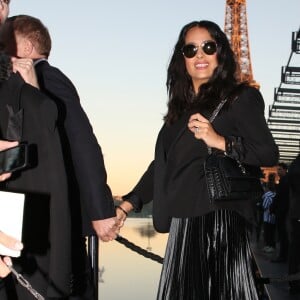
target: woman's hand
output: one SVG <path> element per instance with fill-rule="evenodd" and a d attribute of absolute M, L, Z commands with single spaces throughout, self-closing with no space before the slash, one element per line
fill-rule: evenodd
<path fill-rule="evenodd" d="M 125 221 L 129 212 L 134 209 L 131 203 L 127 201 L 122 201 L 120 205 L 118 206 L 116 206 L 116 211 L 117 219 L 118 219 L 120 223 L 119 228 L 123 227 Z"/>
<path fill-rule="evenodd" d="M 217 133 L 212 126 L 210 122 L 199 113 L 198 113 L 191 115 L 191 116 L 189 120 L 188 125 L 189 130 L 193 132 L 196 139 L 203 140 L 209 148 L 210 147 L 215 148 L 220 150 L 225 151 L 225 138 Z"/>

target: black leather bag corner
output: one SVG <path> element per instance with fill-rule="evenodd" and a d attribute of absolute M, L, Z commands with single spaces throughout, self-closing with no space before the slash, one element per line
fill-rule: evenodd
<path fill-rule="evenodd" d="M 257 167 L 244 165 L 220 152 L 212 152 L 207 158 L 204 164 L 204 168 L 210 202 L 221 200 L 239 200 L 254 199 L 262 196 L 263 191 L 260 179 L 262 176 L 261 168 Z"/>

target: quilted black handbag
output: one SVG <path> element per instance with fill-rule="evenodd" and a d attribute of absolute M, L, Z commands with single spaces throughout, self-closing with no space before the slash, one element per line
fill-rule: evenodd
<path fill-rule="evenodd" d="M 260 180 L 262 173 L 259 167 L 250 166 L 241 164 L 240 162 L 227 156 L 224 153 L 214 152 L 207 156 L 204 167 L 209 197 L 210 201 L 223 200 L 234 200 L 238 199 L 243 200 L 251 198 L 255 199 L 262 196 L 262 188 Z"/>
<path fill-rule="evenodd" d="M 245 165 L 237 160 L 225 155 L 225 153 L 221 151 L 213 151 L 208 147 L 209 154 L 204 163 L 204 169 L 208 191 L 209 198 L 211 202 L 219 200 L 238 200 L 254 199 L 261 196 L 263 192 L 260 180 L 262 173 L 260 167 Z M 212 122 L 226 101 L 225 98 L 219 105 L 213 113 L 209 121 Z"/>

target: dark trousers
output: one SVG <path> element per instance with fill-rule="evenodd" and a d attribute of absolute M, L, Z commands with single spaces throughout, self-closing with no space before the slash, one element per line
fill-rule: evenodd
<path fill-rule="evenodd" d="M 264 222 L 264 239 L 265 245 L 271 247 L 275 248 L 275 234 L 276 228 L 275 224 L 268 223 Z"/>
<path fill-rule="evenodd" d="M 300 220 L 296 219 L 292 219 L 291 222 L 291 231 L 289 249 L 288 266 L 288 270 L 290 275 L 300 272 Z M 292 287 L 296 286 L 300 288 L 300 280 L 290 281 L 290 286 Z"/>
<path fill-rule="evenodd" d="M 287 225 L 286 219 L 287 218 L 279 216 L 281 217 L 277 217 L 276 222 L 277 226 L 277 230 L 279 243 L 279 253 L 278 257 L 283 260 L 287 260 L 288 256 L 288 246 L 289 242 L 288 238 Z"/>

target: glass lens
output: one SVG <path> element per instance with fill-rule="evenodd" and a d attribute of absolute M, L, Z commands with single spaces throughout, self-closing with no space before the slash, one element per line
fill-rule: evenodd
<path fill-rule="evenodd" d="M 202 49 L 205 54 L 209 55 L 213 55 L 217 50 L 217 46 L 215 42 L 213 41 L 205 41 L 202 45 Z"/>
<path fill-rule="evenodd" d="M 217 50 L 217 45 L 215 41 L 210 40 L 208 41 L 204 41 L 201 46 L 203 52 L 207 55 L 213 55 Z M 192 58 L 196 55 L 199 47 L 193 44 L 188 44 L 184 46 L 183 45 L 182 51 L 183 55 L 187 58 Z"/>
<path fill-rule="evenodd" d="M 182 51 L 183 55 L 188 58 L 191 58 L 195 56 L 197 52 L 198 48 L 198 47 L 192 44 L 188 44 L 184 46 L 183 45 Z"/>

